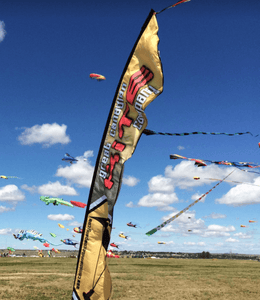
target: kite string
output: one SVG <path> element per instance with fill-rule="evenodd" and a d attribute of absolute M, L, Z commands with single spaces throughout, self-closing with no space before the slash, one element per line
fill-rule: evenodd
<path fill-rule="evenodd" d="M 165 8 L 160 11 L 155 13 L 156 14 L 162 13 L 164 11 L 171 8 L 176 6 L 182 3 L 190 1 L 191 0 L 181 0 L 176 3 Z"/>
<path fill-rule="evenodd" d="M 204 132 L 200 131 L 190 132 L 176 133 L 158 132 L 152 130 L 146 129 L 144 129 L 143 133 L 146 135 L 159 135 L 176 136 L 183 136 L 199 134 L 208 135 L 224 135 L 231 136 L 240 135 L 249 134 L 252 136 L 256 137 L 259 135 L 254 135 L 250 132 L 244 132 L 230 133 L 212 132 Z"/>
<path fill-rule="evenodd" d="M 221 180 L 207 192 L 204 194 L 199 198 L 192 203 L 187 207 L 181 211 L 177 214 L 172 217 L 164 222 L 160 225 L 158 226 L 146 233 L 146 235 L 150 236 L 151 235 L 165 226 L 178 217 L 183 213 L 187 211 L 187 210 L 198 202 L 208 194 L 222 182 L 232 174 L 236 169 L 234 169 L 234 170 Z"/>

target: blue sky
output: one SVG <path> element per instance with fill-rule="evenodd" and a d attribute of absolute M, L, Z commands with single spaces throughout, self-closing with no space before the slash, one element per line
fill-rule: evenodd
<path fill-rule="evenodd" d="M 15 240 L 12 235 L 22 229 L 26 230 L 33 229 L 42 233 L 43 237 L 55 243 L 64 238 L 80 240 L 80 236 L 72 237 L 73 228 L 82 224 L 85 216 L 85 210 L 77 207 L 47 206 L 39 200 L 41 195 L 61 197 L 65 200 L 87 202 L 90 185 L 99 147 L 114 94 L 126 62 L 143 24 L 151 9 L 158 11 L 174 3 L 170 1 L 113 1 L 113 6 L 106 1 L 9 1 L 2 2 L 0 11 L 1 121 L 0 137 L 2 146 L 1 175 L 18 176 L 19 179 L 0 180 L 0 250 L 9 246 L 19 249 L 31 249 L 35 246 L 46 250 L 39 242 Z M 200 252 L 204 251 L 217 252 L 259 253 L 259 223 L 248 224 L 250 219 L 259 220 L 260 187 L 247 184 L 235 184 L 224 182 L 199 203 L 166 227 L 148 238 L 145 233 L 187 206 L 214 186 L 215 182 L 202 178 L 223 178 L 232 171 L 232 167 L 211 165 L 198 169 L 191 161 L 169 160 L 169 154 L 178 154 L 186 157 L 213 160 L 246 161 L 260 164 L 258 143 L 260 138 L 249 135 L 237 136 L 189 136 L 181 137 L 147 136 L 143 134 L 132 157 L 125 163 L 124 180 L 114 211 L 114 220 L 111 241 L 119 244 L 119 250 L 131 250 Z M 160 42 L 159 47 L 164 73 L 164 92 L 147 107 L 148 129 L 166 132 L 187 132 L 196 131 L 219 132 L 242 132 L 249 131 L 256 135 L 260 133 L 259 124 L 260 65 L 259 58 L 260 2 L 256 1 L 193 0 L 157 15 Z M 260 175 L 236 170 L 228 179 L 260 185 Z M 61 160 L 66 152 L 80 160 L 75 164 L 71 165 Z M 89 73 L 103 74 L 107 80 L 99 82 L 89 79 Z M 126 227 L 129 221 L 138 224 L 138 228 Z M 121 232 L 130 237 L 124 241 L 117 235 Z M 56 233 L 59 237 L 51 238 L 50 232 Z M 198 176 L 202 179 L 196 182 L 192 176 Z M 59 249 L 73 249 L 68 246 L 60 246 Z M 58 227 L 58 223 L 64 224 L 64 230 Z M 241 229 L 240 224 L 249 226 Z M 158 245 L 163 240 L 166 244 Z"/>

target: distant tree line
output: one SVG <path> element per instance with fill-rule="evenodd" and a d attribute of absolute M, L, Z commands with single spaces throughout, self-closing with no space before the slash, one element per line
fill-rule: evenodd
<path fill-rule="evenodd" d="M 208 252 L 203 251 L 203 252 L 198 255 L 199 258 L 207 259 L 210 258 L 211 254 Z"/>

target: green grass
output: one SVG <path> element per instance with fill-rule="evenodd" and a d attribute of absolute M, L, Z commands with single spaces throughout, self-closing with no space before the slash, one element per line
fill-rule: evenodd
<path fill-rule="evenodd" d="M 258 261 L 238 260 L 210 260 L 182 259 L 126 259 L 128 258 L 116 259 L 112 258 L 108 260 L 113 286 L 112 300 L 129 300 L 133 299 L 138 300 L 197 300 L 218 300 L 222 299 L 233 300 L 241 300 L 260 299 L 260 265 Z M 38 300 L 57 299 L 55 300 L 71 299 L 72 291 L 77 260 L 70 258 L 27 258 L 0 258 L 0 299 Z"/>

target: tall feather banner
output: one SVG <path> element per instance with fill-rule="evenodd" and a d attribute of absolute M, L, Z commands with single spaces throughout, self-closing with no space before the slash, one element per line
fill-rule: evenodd
<path fill-rule="evenodd" d="M 143 131 L 147 125 L 147 119 L 144 111 L 148 104 L 152 102 L 163 90 L 163 76 L 161 62 L 158 50 L 158 26 L 155 12 L 152 9 L 143 26 L 139 36 L 129 57 L 118 86 L 115 95 L 108 118 L 99 151 L 94 172 L 87 206 L 78 258 L 72 297 L 73 300 L 86 299 L 97 300 L 106 300 L 110 298 L 112 288 L 111 279 L 106 260 L 106 254 L 109 243 L 113 220 L 113 209 L 117 199 L 122 181 L 124 162 L 132 156 L 138 141 Z"/>

